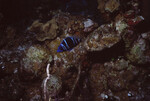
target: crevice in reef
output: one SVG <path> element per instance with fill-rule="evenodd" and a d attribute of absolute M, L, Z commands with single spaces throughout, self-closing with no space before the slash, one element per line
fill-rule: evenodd
<path fill-rule="evenodd" d="M 102 63 L 107 62 L 113 60 L 115 60 L 119 58 L 124 56 L 125 54 L 125 44 L 123 40 L 121 40 L 121 41 L 114 45 L 113 47 L 104 49 L 105 50 L 99 51 L 89 52 L 87 53 L 88 59 L 89 60 L 93 63 Z"/>

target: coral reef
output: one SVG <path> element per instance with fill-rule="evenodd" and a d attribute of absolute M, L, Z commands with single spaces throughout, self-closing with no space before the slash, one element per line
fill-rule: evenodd
<path fill-rule="evenodd" d="M 118 9 L 120 5 L 119 0 L 108 0 L 106 4 L 105 5 L 105 10 L 111 12 L 111 13 Z"/>
<path fill-rule="evenodd" d="M 127 100 L 125 101 L 129 100 L 128 97 L 125 99 L 124 100 L 124 96 L 120 96 L 115 93 L 116 91 L 127 92 L 125 89 L 126 89 L 130 86 L 130 82 L 134 80 L 134 78 L 138 75 L 139 71 L 139 68 L 134 66 L 130 64 L 128 63 L 130 62 L 123 60 L 125 59 L 119 59 L 114 62 L 107 62 L 103 64 L 96 64 L 92 65 L 92 69 L 90 71 L 90 81 L 92 89 L 92 92 L 95 97 L 94 98 L 95 101 L 103 101 L 112 97 L 113 95 L 114 97 L 114 99 L 120 99 L 124 101 Z M 93 75 L 94 74 L 96 75 Z M 126 95 L 127 97 L 127 94 Z"/>
<path fill-rule="evenodd" d="M 43 71 L 44 73 L 44 68 L 46 64 L 46 63 L 49 59 L 49 55 L 50 55 L 49 51 L 45 48 L 39 45 L 35 45 L 30 47 L 25 51 L 25 55 L 22 59 L 21 64 L 21 72 L 26 72 L 26 77 L 23 73 L 22 76 L 25 80 L 30 80 L 30 79 L 32 80 L 35 76 L 39 76 L 42 75 Z"/>
<path fill-rule="evenodd" d="M 105 24 L 107 25 L 103 25 L 98 28 L 87 37 L 84 43 L 84 45 L 86 48 L 86 50 L 91 51 L 100 51 L 106 48 L 110 48 L 111 47 L 115 44 L 121 40 L 121 38 L 120 34 L 119 34 L 114 30 L 113 25 L 114 24 Z"/>
<path fill-rule="evenodd" d="M 45 23 L 44 24 L 39 22 L 38 20 L 33 22 L 33 23 L 29 29 L 29 31 L 36 33 L 36 37 L 38 41 L 45 41 L 47 39 L 53 39 L 57 37 L 55 36 L 57 36 L 59 32 L 59 28 L 57 24 L 56 19 L 53 19 Z"/>
<path fill-rule="evenodd" d="M 127 57 L 130 61 L 135 63 L 138 64 L 143 64 L 150 63 L 150 53 L 149 55 L 150 51 L 150 49 L 149 45 L 150 47 L 149 43 L 150 39 L 149 35 L 150 33 L 148 32 L 146 33 L 142 33 L 141 36 L 140 35 L 134 43 L 133 43 L 131 48 L 130 49 L 129 53 L 127 53 Z"/>
<path fill-rule="evenodd" d="M 53 6 L 55 1 L 47 2 L 50 0 L 46 0 L 45 2 L 35 7 L 36 13 L 38 17 L 29 18 L 28 22 L 22 18 L 18 24 L 17 20 L 13 25 L 2 20 L 5 18 L 6 14 L 0 13 L 0 22 L 0 34 L 2 38 L 0 41 L 0 101 L 7 101 L 11 100 L 14 101 L 148 101 L 150 96 L 149 95 L 150 89 L 149 89 L 150 49 L 150 31 L 142 32 L 142 33 L 138 31 L 137 26 L 145 21 L 145 19 L 142 15 L 140 5 L 144 1 L 132 0 L 97 0 L 97 9 L 93 15 L 83 16 L 89 12 L 91 8 L 87 10 L 78 11 L 83 4 L 87 3 L 84 8 L 88 8 L 88 7 L 90 1 L 81 0 L 82 4 L 78 4 L 75 0 L 63 0 L 65 9 L 67 5 L 72 6 L 70 5 L 81 6 L 74 11 L 77 8 L 70 7 L 73 11 L 69 13 L 62 7 L 57 7 L 62 10 L 54 9 Z M 56 52 L 59 46 L 66 37 L 76 37 L 82 41 L 70 51 Z M 101 20 L 106 23 L 99 24 L 100 19 Z M 68 40 L 66 44 L 71 44 Z M 49 9 L 51 5 L 53 9 Z M 63 45 L 66 45 L 65 40 Z"/>
<path fill-rule="evenodd" d="M 84 32 L 89 32 L 93 31 L 94 28 L 98 26 L 97 24 L 90 19 L 87 19 L 84 23 Z"/>
<path fill-rule="evenodd" d="M 25 99 L 31 101 L 37 101 L 35 100 L 41 101 L 42 99 L 40 88 L 40 86 L 35 84 L 30 85 L 32 86 L 26 88 L 25 91 L 26 95 L 22 97 L 24 98 L 22 99 Z"/>
<path fill-rule="evenodd" d="M 19 78 L 18 80 L 17 76 L 10 76 L 12 77 L 7 76 L 3 78 L 0 80 L 1 83 L 0 84 L 1 88 L 0 86 L 0 99 L 3 101 L 5 101 L 6 97 L 8 101 L 9 100 L 15 100 L 13 101 L 18 100 L 19 100 L 22 95 L 23 95 L 23 91 L 24 91 L 20 83 L 19 82 Z"/>
<path fill-rule="evenodd" d="M 62 87 L 62 84 L 60 78 L 57 77 L 59 76 L 56 76 L 50 75 L 50 78 L 47 80 L 46 85 L 46 96 L 48 96 L 48 99 L 56 96 L 60 91 Z M 44 93 L 45 93 L 45 92 L 44 91 Z M 46 100 L 46 99 L 45 98 L 45 100 Z"/>
<path fill-rule="evenodd" d="M 81 16 L 74 16 L 66 13 L 60 12 L 56 15 L 55 16 L 56 20 L 57 18 L 57 22 L 59 26 L 62 30 L 64 34 L 69 34 L 74 35 L 74 34 L 78 36 L 80 36 L 80 33 L 83 38 L 83 33 L 86 32 L 90 32 L 97 28 L 97 23 L 88 18 L 85 18 Z"/>

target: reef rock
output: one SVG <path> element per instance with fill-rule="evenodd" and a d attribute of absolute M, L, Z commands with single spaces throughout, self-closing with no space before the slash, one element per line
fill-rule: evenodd
<path fill-rule="evenodd" d="M 116 28 L 112 26 L 114 25 L 112 24 L 105 24 L 107 25 L 103 25 L 98 28 L 88 36 L 84 43 L 84 45 L 88 52 L 89 51 L 100 51 L 104 49 L 105 48 L 109 48 L 113 46 L 115 44 L 120 41 L 121 37 L 120 38 L 120 34 L 118 34 L 114 29 Z"/>
<path fill-rule="evenodd" d="M 123 70 L 119 72 L 120 71 L 110 71 L 108 78 L 109 82 L 108 80 L 108 85 L 112 91 L 119 91 L 123 89 L 128 87 L 129 86 L 131 81 L 133 81 L 138 74 L 139 72 L 140 71 L 136 68 L 139 68 L 132 65 L 122 64 L 121 64 L 119 68 L 125 68 L 123 67 L 127 68 L 124 72 Z M 115 68 L 117 67 L 112 67 Z"/>
<path fill-rule="evenodd" d="M 18 67 L 20 67 L 20 60 L 19 62 L 20 58 L 21 52 L 17 52 L 17 50 L 13 48 L 12 50 L 5 49 L 1 50 L 0 51 L 0 69 L 1 77 L 0 78 L 7 74 L 8 75 L 9 74 L 10 75 L 14 74 L 18 74 Z"/>
<path fill-rule="evenodd" d="M 123 15 L 119 14 L 115 17 L 115 26 L 116 30 L 119 34 L 123 35 L 127 28 L 128 28 L 128 23 L 127 25 L 126 20 Z"/>
<path fill-rule="evenodd" d="M 60 91 L 62 87 L 62 82 L 60 77 L 54 75 L 50 75 L 49 79 L 47 79 L 46 83 L 44 79 L 43 84 L 44 85 L 42 85 L 44 90 L 46 91 L 43 91 L 44 94 L 46 98 L 53 98 L 51 97 L 55 98 Z"/>
<path fill-rule="evenodd" d="M 67 13 L 59 12 L 58 13 L 58 14 L 53 17 L 56 19 L 56 20 L 59 26 L 59 29 L 60 27 L 63 32 L 62 35 L 70 34 L 73 35 L 77 32 L 79 32 L 83 31 L 84 27 L 83 21 L 86 19 L 80 16 L 73 16 Z"/>
<path fill-rule="evenodd" d="M 103 64 L 101 64 L 97 63 L 92 65 L 92 67 L 90 71 L 90 75 L 89 77 L 91 89 L 94 96 L 94 101 L 105 101 L 106 99 L 110 99 L 112 96 L 112 94 L 114 98 L 115 96 L 115 95 L 119 96 L 120 99 L 123 99 L 123 96 L 121 95 L 116 94 L 117 90 L 118 91 L 120 92 L 129 87 L 131 81 L 133 81 L 135 79 L 139 72 L 139 68 L 132 65 L 127 61 L 123 59 L 119 60 L 119 59 L 116 61 L 107 62 Z M 127 100 L 122 100 L 125 101 Z M 126 90 L 125 92 L 127 92 Z"/>
<path fill-rule="evenodd" d="M 119 0 L 111 0 L 107 1 L 107 3 L 105 5 L 105 10 L 111 12 L 111 13 L 118 9 L 120 5 Z"/>
<path fill-rule="evenodd" d="M 87 19 L 84 23 L 84 32 L 89 32 L 93 31 L 94 28 L 98 26 L 95 22 L 90 19 Z"/>
<path fill-rule="evenodd" d="M 30 85 L 26 86 L 25 92 L 25 96 L 24 94 L 23 99 L 25 99 L 29 101 L 41 101 L 42 99 L 41 93 L 41 89 L 39 85 L 35 84 L 32 84 L 29 86 Z"/>
<path fill-rule="evenodd" d="M 94 101 L 101 101 L 102 99 L 103 98 L 99 98 L 99 97 L 105 88 L 106 90 L 107 88 L 107 75 L 106 70 L 103 65 L 104 64 L 94 64 L 92 67 L 91 71 L 90 69 L 90 75 L 89 73 L 90 77 L 89 75 L 90 84 L 93 96 L 94 96 Z"/>
<path fill-rule="evenodd" d="M 119 31 L 123 32 L 122 37 L 125 43 L 126 50 L 128 51 L 132 45 L 135 40 L 137 40 L 138 34 L 136 34 L 140 32 L 137 32 L 137 29 L 135 29 L 135 26 L 139 23 L 143 21 L 145 19 L 141 16 L 137 15 L 135 11 L 134 10 L 130 10 L 128 11 L 124 14 L 123 21 L 122 19 L 123 23 L 120 25 L 123 25 L 124 28 L 124 24 L 127 28 L 125 28 L 126 30 L 121 31 L 121 30 Z M 122 28 L 120 27 L 118 26 L 118 28 Z"/>
<path fill-rule="evenodd" d="M 127 58 L 132 62 L 133 62 L 137 64 L 141 64 L 150 63 L 150 46 L 149 42 L 150 40 L 149 36 L 150 32 L 146 32 L 148 33 L 144 33 L 139 36 L 137 40 L 136 39 L 132 45 L 133 46 L 129 49 L 129 53 L 126 54 Z"/>
<path fill-rule="evenodd" d="M 17 76 L 10 75 L 12 76 L 5 76 L 4 78 L 0 79 L 0 83 L 1 81 L 0 86 L 0 100 L 3 101 L 7 101 L 12 100 L 16 101 L 20 99 L 20 98 L 23 94 L 23 89 L 20 83 L 19 84 L 19 80 Z"/>
<path fill-rule="evenodd" d="M 107 11 L 111 12 L 111 13 L 118 9 L 120 5 L 119 0 L 97 0 L 98 3 L 98 7 L 97 7 L 100 11 L 101 13 L 105 13 Z"/>
<path fill-rule="evenodd" d="M 97 10 L 98 8 L 102 14 L 103 12 L 104 14 L 105 10 L 104 7 L 105 9 L 105 2 L 108 0 L 97 0 L 98 4 Z"/>
<path fill-rule="evenodd" d="M 66 13 L 58 12 L 57 16 L 56 14 L 55 17 L 55 18 L 58 24 L 60 29 L 61 29 L 62 32 L 63 30 L 62 35 L 67 36 L 69 35 L 67 34 L 71 35 L 75 35 L 79 37 L 82 36 L 80 37 L 84 37 L 84 33 L 86 32 L 90 32 L 94 30 L 97 26 L 97 23 L 91 20 L 92 19 L 87 19 L 81 16 L 74 16 Z"/>
<path fill-rule="evenodd" d="M 131 66 L 132 68 L 132 65 L 129 65 L 129 62 L 124 60 L 125 59 L 117 59 L 119 60 L 115 61 L 115 63 L 112 61 L 108 63 L 105 63 L 104 65 L 109 67 L 115 70 L 121 70 L 126 69 Z"/>
<path fill-rule="evenodd" d="M 25 55 L 21 61 L 21 71 L 23 74 L 22 73 L 21 77 L 22 75 L 25 80 L 27 79 L 28 80 L 32 79 L 36 76 L 38 76 L 42 75 L 42 72 L 45 72 L 44 69 L 45 66 L 47 61 L 49 60 L 49 56 L 50 54 L 48 50 L 46 48 L 39 45 L 34 45 L 30 47 L 25 51 Z M 27 73 L 24 73 L 25 71 Z"/>
<path fill-rule="evenodd" d="M 33 22 L 33 23 L 29 29 L 29 31 L 36 33 L 36 37 L 38 41 L 45 41 L 47 39 L 53 39 L 57 37 L 55 36 L 57 36 L 59 32 L 59 28 L 56 22 L 56 19 L 52 18 L 54 19 L 52 19 L 49 21 L 45 23 L 41 23 L 38 21 Z"/>
<path fill-rule="evenodd" d="M 144 20 L 145 19 L 141 16 L 137 16 L 134 18 L 127 19 L 127 22 L 129 26 L 134 26 L 138 24 L 140 22 Z"/>

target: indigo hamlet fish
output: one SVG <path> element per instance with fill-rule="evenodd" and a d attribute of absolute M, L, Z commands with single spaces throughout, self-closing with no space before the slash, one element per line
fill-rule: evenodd
<path fill-rule="evenodd" d="M 57 50 L 57 52 L 71 51 L 69 50 L 71 50 L 81 42 L 82 41 L 78 38 L 73 36 L 71 37 L 67 37 L 62 41 Z"/>

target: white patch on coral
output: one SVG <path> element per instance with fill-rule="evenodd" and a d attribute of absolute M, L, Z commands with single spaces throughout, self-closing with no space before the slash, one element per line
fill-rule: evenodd
<path fill-rule="evenodd" d="M 107 95 L 103 93 L 101 95 L 102 99 L 108 99 L 108 95 Z"/>
<path fill-rule="evenodd" d="M 86 28 L 91 26 L 95 23 L 90 19 L 87 19 L 84 23 L 84 27 Z"/>
<path fill-rule="evenodd" d="M 116 22 L 116 29 L 119 33 L 119 34 L 123 32 L 125 28 L 126 29 L 128 26 L 124 21 L 118 20 L 120 21 Z"/>
<path fill-rule="evenodd" d="M 88 32 L 92 30 L 92 25 L 93 27 L 94 23 L 91 19 L 87 19 L 84 23 L 84 32 Z"/>

